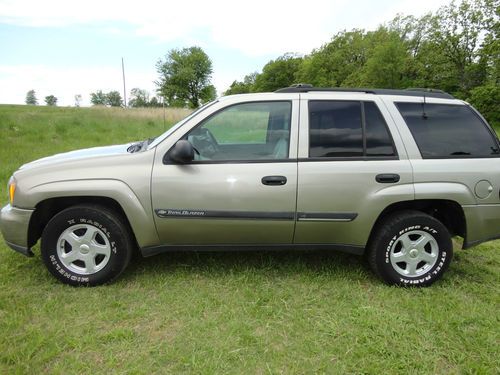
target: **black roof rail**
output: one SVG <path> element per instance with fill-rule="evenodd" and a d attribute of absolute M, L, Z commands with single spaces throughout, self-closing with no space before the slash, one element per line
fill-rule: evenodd
<path fill-rule="evenodd" d="M 395 95 L 421 97 L 424 96 L 433 98 L 454 99 L 453 96 L 441 90 L 424 88 L 411 88 L 403 90 L 399 89 L 381 89 L 359 88 L 326 88 L 314 87 L 309 84 L 297 84 L 289 87 L 276 90 L 275 93 L 296 93 L 319 92 L 356 92 L 373 94 L 378 95 Z"/>

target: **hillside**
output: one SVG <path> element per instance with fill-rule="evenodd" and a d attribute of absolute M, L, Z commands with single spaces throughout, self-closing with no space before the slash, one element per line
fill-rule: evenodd
<path fill-rule="evenodd" d="M 189 114 L 190 110 L 166 108 L 165 113 L 165 125 L 163 119 L 163 108 L 132 108 L 128 109 L 100 107 L 83 108 L 11 105 L 0 105 L 0 202 L 5 202 L 5 186 L 9 176 L 22 164 L 43 157 L 58 153 L 82 148 L 114 144 L 118 144 L 141 140 L 156 136 L 162 133 L 174 123 Z"/>

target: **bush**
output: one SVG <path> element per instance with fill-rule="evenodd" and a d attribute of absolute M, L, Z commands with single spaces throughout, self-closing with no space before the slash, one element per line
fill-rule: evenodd
<path fill-rule="evenodd" d="M 493 127 L 500 127 L 500 109 L 499 105 L 500 101 L 500 86 L 493 83 L 479 86 L 471 90 L 468 100 L 486 119 Z"/>

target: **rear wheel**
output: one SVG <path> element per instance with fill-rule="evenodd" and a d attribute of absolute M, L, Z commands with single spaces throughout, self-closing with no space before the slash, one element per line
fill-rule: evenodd
<path fill-rule="evenodd" d="M 369 246 L 369 261 L 372 268 L 383 280 L 390 284 L 403 285 L 428 286 L 440 278 L 448 267 L 453 255 L 453 250 L 451 237 L 446 227 L 434 217 L 418 211 L 403 211 L 389 216 L 380 223 Z"/>
<path fill-rule="evenodd" d="M 42 257 L 49 271 L 62 282 L 75 286 L 95 286 L 111 281 L 120 275 L 129 263 L 132 252 L 133 245 L 128 228 L 119 215 L 104 207 L 98 206 L 83 205 L 71 207 L 62 211 L 53 217 L 46 226 L 42 234 L 41 249 Z"/>

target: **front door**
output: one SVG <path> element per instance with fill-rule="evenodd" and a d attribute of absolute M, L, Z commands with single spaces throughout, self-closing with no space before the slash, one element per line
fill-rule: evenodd
<path fill-rule="evenodd" d="M 152 174 L 152 200 L 156 225 L 162 243 L 166 245 L 202 245 L 235 244 L 249 245 L 271 243 L 292 243 L 295 222 L 297 175 L 296 151 L 297 143 L 298 101 L 268 101 L 240 103 L 223 107 L 207 118 L 203 120 L 180 138 L 190 141 L 195 150 L 195 160 L 188 164 L 181 165 L 163 161 L 163 157 L 157 155 Z"/>

